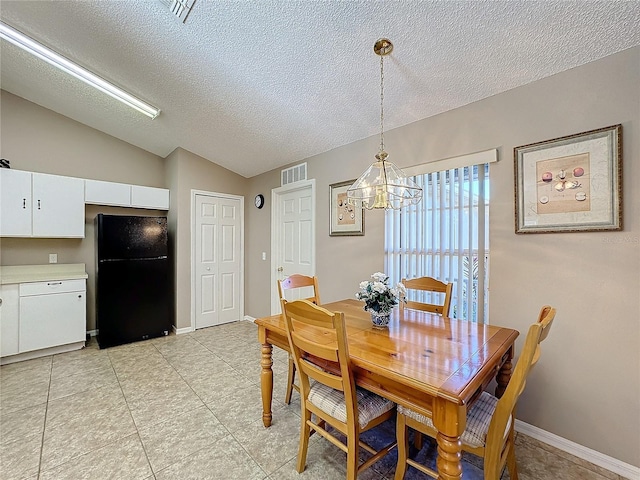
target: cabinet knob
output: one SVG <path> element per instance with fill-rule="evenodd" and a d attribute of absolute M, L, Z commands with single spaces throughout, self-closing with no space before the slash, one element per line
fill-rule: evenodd
<path fill-rule="evenodd" d="M 78 298 L 82 298 L 82 295 L 78 295 Z"/>
<path fill-rule="evenodd" d="M 23 209 L 26 209 L 26 198 L 23 198 Z"/>
<path fill-rule="evenodd" d="M 39 199 L 37 203 L 38 204 L 38 208 L 40 211 L 41 207 L 41 202 Z"/>
<path fill-rule="evenodd" d="M 2 304 L 2 298 L 0 298 L 0 307 Z"/>

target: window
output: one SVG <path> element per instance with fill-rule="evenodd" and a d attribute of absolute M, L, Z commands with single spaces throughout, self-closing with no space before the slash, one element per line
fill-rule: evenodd
<path fill-rule="evenodd" d="M 423 200 L 418 204 L 396 211 L 387 211 L 385 219 L 385 270 L 393 284 L 404 278 L 427 276 L 454 283 L 450 313 L 450 317 L 484 322 L 488 315 L 489 227 L 489 163 L 481 163 L 434 172 L 417 174 L 413 178 L 423 189 Z M 410 292 L 418 295 L 415 300 L 425 302 L 442 301 L 425 292 Z"/>

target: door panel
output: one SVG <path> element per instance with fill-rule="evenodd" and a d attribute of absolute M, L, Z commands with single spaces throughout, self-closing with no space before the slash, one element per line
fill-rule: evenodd
<path fill-rule="evenodd" d="M 196 227 L 195 231 L 200 233 L 195 240 L 196 259 L 195 272 L 196 291 L 195 306 L 195 328 L 202 328 L 241 319 L 241 273 L 242 257 L 241 246 L 242 230 L 241 203 L 240 199 L 197 194 L 195 197 Z"/>
<path fill-rule="evenodd" d="M 315 185 L 313 180 L 274 190 L 272 225 L 272 257 L 274 262 L 272 276 L 271 299 L 271 314 L 280 313 L 280 305 L 276 281 L 295 273 L 311 276 L 315 274 Z M 291 291 L 292 296 L 289 300 L 312 295 L 302 289 Z"/>

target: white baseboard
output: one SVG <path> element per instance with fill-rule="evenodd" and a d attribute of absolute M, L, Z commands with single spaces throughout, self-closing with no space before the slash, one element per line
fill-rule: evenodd
<path fill-rule="evenodd" d="M 194 328 L 190 327 L 192 326 L 180 328 L 178 330 L 174 324 L 172 327 L 175 334 L 177 335 L 189 333 L 193 332 L 194 330 Z"/>
<path fill-rule="evenodd" d="M 245 315 L 243 318 L 244 321 L 247 321 L 254 322 L 256 318 L 254 317 L 248 316 L 250 315 Z"/>
<path fill-rule="evenodd" d="M 636 480 L 640 479 L 640 468 L 626 463 L 581 445 L 516 419 L 515 430 L 568 453 L 582 459 L 622 476 L 630 480 Z"/>

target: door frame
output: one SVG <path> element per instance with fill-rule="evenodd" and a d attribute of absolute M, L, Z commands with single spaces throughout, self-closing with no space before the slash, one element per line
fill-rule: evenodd
<path fill-rule="evenodd" d="M 278 274 L 276 270 L 278 256 L 277 247 L 279 243 L 280 230 L 278 227 L 281 222 L 281 218 L 278 208 L 280 196 L 298 190 L 303 190 L 310 189 L 312 206 L 311 204 L 312 213 L 311 217 L 313 234 L 312 241 L 311 263 L 314 276 L 316 272 L 316 198 L 315 179 L 310 179 L 300 181 L 272 189 L 271 194 L 271 261 L 271 285 L 270 294 L 271 314 L 275 314 L 279 313 L 279 307 L 275 310 L 275 305 L 276 301 L 279 297 L 277 286 Z"/>
<path fill-rule="evenodd" d="M 199 195 L 211 197 L 240 200 L 240 265 L 239 280 L 240 278 L 239 299 L 240 310 L 239 319 L 244 319 L 244 241 L 244 233 L 245 227 L 244 216 L 244 196 L 243 196 L 191 189 L 191 229 L 191 240 L 190 244 L 191 254 L 190 256 L 191 260 L 190 266 L 191 270 L 191 312 L 190 317 L 191 331 L 195 331 L 196 327 L 196 267 L 196 197 Z"/>

